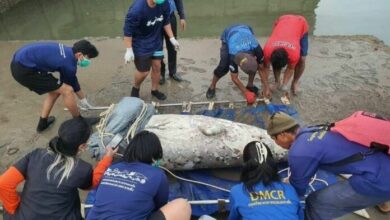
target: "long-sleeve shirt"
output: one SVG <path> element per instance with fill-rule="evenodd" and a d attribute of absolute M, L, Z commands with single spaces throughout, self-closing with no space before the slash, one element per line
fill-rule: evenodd
<path fill-rule="evenodd" d="M 80 203 L 78 188 L 87 190 L 97 185 L 101 178 L 105 170 L 111 163 L 113 157 L 105 157 L 98 163 L 97 167 L 93 170 L 90 164 L 80 159 L 76 159 L 75 165 L 68 178 L 58 185 L 59 177 L 54 175 L 59 169 L 55 168 L 48 179 L 46 173 L 48 168 L 55 159 L 55 154 L 45 149 L 38 148 L 29 153 L 17 162 L 0 177 L 0 199 L 3 203 L 5 209 L 4 220 L 22 220 L 27 219 L 31 220 L 54 219 L 81 220 Z M 16 186 L 25 180 L 25 184 L 20 197 L 16 191 Z"/>
<path fill-rule="evenodd" d="M 51 42 L 39 42 L 37 43 L 33 43 L 26 45 L 21 48 L 14 54 L 13 61 L 18 63 L 25 67 L 33 69 L 39 71 L 47 73 L 56 72 L 60 72 L 60 81 L 69 85 L 72 86 L 74 91 L 77 92 L 80 90 L 80 86 L 78 80 L 76 76 L 77 68 L 77 61 L 71 47 L 66 46 L 61 43 Z"/>
<path fill-rule="evenodd" d="M 173 12 L 177 11 L 180 18 L 181 19 L 185 19 L 185 15 L 183 1 L 181 0 L 168 0 L 170 5 L 170 14 L 175 13 Z"/>
<path fill-rule="evenodd" d="M 265 187 L 261 182 L 254 186 L 254 192 L 249 194 L 243 183 L 236 185 L 231 189 L 230 196 L 230 209 L 229 220 L 238 220 L 242 219 L 247 220 L 264 220 L 268 219 L 271 220 L 276 219 L 280 220 L 284 219 L 289 220 L 294 220 L 303 219 L 303 211 L 298 197 L 294 189 L 291 185 L 279 182 L 274 182 L 272 185 Z"/>
<path fill-rule="evenodd" d="M 144 163 L 136 162 L 131 163 L 121 162 L 109 167 L 104 174 L 103 178 L 97 190 L 94 206 L 87 215 L 87 220 L 112 219 L 121 219 L 142 220 L 146 219 L 153 212 L 159 209 L 168 202 L 169 187 L 167 178 L 164 172 L 160 169 Z"/>
<path fill-rule="evenodd" d="M 368 196 L 385 197 L 390 197 L 390 156 L 380 152 L 367 156 L 363 160 L 347 164 L 348 165 L 331 167 L 326 165 L 343 159 L 360 152 L 368 152 L 368 148 L 357 143 L 348 140 L 340 134 L 332 131 L 324 131 L 303 133 L 303 132 L 313 130 L 313 128 L 302 128 L 301 133 L 292 145 L 289 151 L 288 161 L 291 171 L 290 183 L 293 185 L 299 195 L 304 195 L 307 186 L 316 171 L 320 168 L 336 174 L 353 174 L 348 180 L 353 188 L 357 192 Z"/>
<path fill-rule="evenodd" d="M 132 37 L 132 45 L 135 56 L 151 56 L 154 52 L 158 51 L 162 51 L 163 47 L 162 35 L 164 30 L 163 27 L 170 24 L 170 7 L 167 1 L 160 5 L 159 4 L 152 8 L 148 5 L 146 0 L 135 0 L 133 4 L 131 5 L 125 18 L 124 31 L 124 37 Z"/>

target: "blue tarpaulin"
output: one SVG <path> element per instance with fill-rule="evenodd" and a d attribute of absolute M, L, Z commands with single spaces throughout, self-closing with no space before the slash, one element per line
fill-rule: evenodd
<path fill-rule="evenodd" d="M 300 122 L 301 122 L 298 112 L 292 106 L 282 105 L 276 105 L 271 104 L 254 107 L 247 107 L 239 109 L 219 108 L 212 110 L 203 110 L 196 113 L 197 114 L 239 122 L 263 128 L 265 128 L 265 117 L 267 117 L 278 111 L 284 112 L 290 115 Z M 190 201 L 199 200 L 207 200 L 228 199 L 230 193 L 219 190 L 201 185 L 195 184 L 180 180 L 178 180 L 170 184 L 170 191 L 169 199 L 172 200 L 176 198 L 186 198 Z M 212 174 L 211 170 L 197 170 L 193 171 L 185 171 L 175 172 L 175 174 L 181 177 L 214 185 L 229 190 L 234 185 L 239 183 L 236 181 L 228 180 L 216 177 Z M 337 177 L 329 172 L 319 171 L 316 175 L 316 180 L 312 182 L 308 188 L 308 192 L 320 189 L 337 181 Z M 218 205 L 192 205 L 192 215 L 194 216 L 209 215 L 216 212 L 219 208 Z M 86 200 L 86 204 L 93 204 L 96 191 L 91 191 Z M 281 170 L 280 176 L 283 178 L 287 176 L 286 164 L 280 164 Z M 239 168 L 232 170 L 232 172 L 240 172 Z M 229 204 L 224 208 L 229 209 Z"/>

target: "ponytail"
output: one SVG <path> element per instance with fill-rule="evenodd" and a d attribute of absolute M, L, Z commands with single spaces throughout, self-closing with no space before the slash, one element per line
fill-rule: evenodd
<path fill-rule="evenodd" d="M 75 165 L 76 161 L 75 157 L 73 156 L 69 156 L 62 153 L 62 151 L 64 148 L 64 144 L 62 140 L 59 136 L 55 136 L 57 137 L 52 138 L 49 143 L 49 147 L 54 154 L 55 156 L 53 163 L 47 168 L 46 177 L 48 181 L 50 181 L 52 172 L 54 172 L 53 176 L 53 180 L 57 179 L 60 175 L 60 178 L 57 187 L 59 187 L 63 181 L 64 180 L 68 179 Z"/>
<path fill-rule="evenodd" d="M 280 181 L 277 171 L 277 165 L 275 161 L 272 156 L 271 152 L 265 144 L 255 141 L 246 145 L 244 149 L 243 158 L 244 161 L 240 179 L 243 183 L 245 187 L 249 192 L 253 192 L 255 184 L 261 183 L 265 186 L 269 186 L 273 183 L 271 182 Z"/>

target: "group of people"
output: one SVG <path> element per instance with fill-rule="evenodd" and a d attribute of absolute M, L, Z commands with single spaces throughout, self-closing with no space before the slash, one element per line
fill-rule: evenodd
<path fill-rule="evenodd" d="M 305 65 L 305 60 L 308 50 L 308 25 L 306 20 L 303 16 L 293 15 L 285 15 L 280 17 L 275 21 L 272 33 L 265 45 L 263 50 L 255 37 L 251 27 L 243 24 L 233 25 L 225 29 L 221 36 L 222 45 L 220 51 L 220 60 L 218 65 L 215 69 L 212 81 L 206 93 L 208 99 L 215 97 L 216 85 L 220 78 L 224 76 L 230 70 L 232 80 L 246 98 L 248 104 L 252 104 L 256 101 L 256 97 L 260 95 L 266 98 L 271 98 L 271 89 L 268 78 L 271 64 L 274 75 L 276 84 L 274 88 L 288 91 L 288 83 L 293 75 L 293 80 L 291 84 L 291 93 L 296 95 L 298 88 L 298 82 L 304 71 Z M 248 80 L 246 88 L 242 83 L 238 77 L 238 66 L 244 73 L 248 74 Z M 257 71 L 262 83 L 262 94 L 259 94 L 259 90 L 253 83 Z M 280 79 L 281 71 L 286 65 L 283 80 Z"/>
<path fill-rule="evenodd" d="M 82 40 L 69 47 L 59 43 L 35 43 L 24 46 L 15 53 L 11 63 L 11 72 L 17 82 L 40 95 L 47 94 L 36 130 L 41 132 L 48 128 L 56 119 L 49 113 L 60 94 L 73 117 L 59 127 L 58 135 L 49 142 L 47 148 L 35 149 L 11 166 L 0 178 L 0 199 L 5 210 L 4 219 L 81 219 L 79 189 L 87 190 L 98 187 L 94 206 L 87 215 L 86 219 L 151 219 L 155 220 L 190 219 L 191 208 L 186 200 L 178 199 L 168 202 L 168 181 L 163 171 L 158 168 L 159 162 L 163 157 L 161 143 L 156 135 L 147 131 L 140 132 L 130 141 L 119 163 L 111 164 L 116 151 L 108 145 L 106 155 L 95 168 L 78 157 L 86 148 L 86 143 L 91 133 L 91 125 L 97 122 L 98 118 L 87 118 L 80 116 L 75 95 L 80 99 L 80 107 L 92 108 L 87 100 L 76 77 L 77 67 L 87 67 L 99 53 L 95 46 L 86 40 Z M 311 132 L 310 128 L 300 128 L 294 119 L 283 113 L 276 113 L 270 117 L 267 131 L 277 144 L 289 150 L 288 160 L 291 171 L 289 183 L 282 182 L 278 174 L 278 168 L 269 148 L 261 142 L 249 142 L 243 152 L 243 165 L 240 184 L 233 187 L 230 194 L 230 219 L 331 219 L 359 209 L 379 204 L 390 200 L 390 157 L 379 152 L 368 156 L 359 161 L 332 167 L 334 162 L 359 152 L 364 152 L 368 149 L 332 131 Z M 290 91 L 295 95 L 298 89 L 298 82 L 304 71 L 308 45 L 308 24 L 303 16 L 293 15 L 283 15 L 275 21 L 271 36 L 262 48 L 255 36 L 252 28 L 244 24 L 233 25 L 225 29 L 221 36 L 220 60 L 206 94 L 209 99 L 215 97 L 217 82 L 230 70 L 232 80 L 246 98 L 249 104 L 255 103 L 257 96 L 271 97 L 272 89 L 288 90 L 288 85 L 292 77 Z M 166 95 L 159 90 L 159 84 L 165 84 L 165 69 L 163 47 L 163 38 L 165 38 L 168 51 L 168 64 L 169 76 L 176 81 L 182 80 L 176 69 L 176 52 L 180 46 L 177 40 L 177 25 L 175 11 L 179 13 L 181 29 L 187 28 L 182 0 L 135 0 L 126 15 L 124 29 L 125 63 L 134 62 L 136 70 L 130 96 L 139 97 L 141 85 L 151 71 L 152 85 L 151 94 L 159 100 L 166 100 Z M 303 209 L 300 200 L 305 193 L 311 178 L 319 168 L 338 174 L 347 173 L 353 176 L 347 180 L 342 181 L 310 194 Z M 245 87 L 238 77 L 239 68 L 249 76 Z M 269 85 L 268 78 L 271 65 L 275 78 L 275 89 Z M 253 83 L 257 72 L 261 80 L 262 92 Z M 17 194 L 16 187 L 24 181 L 24 187 L 21 195 Z M 60 79 L 53 76 L 52 72 L 60 72 Z M 286 67 L 282 80 L 281 71 Z"/>
<path fill-rule="evenodd" d="M 0 176 L 0 199 L 5 210 L 3 217 L 7 220 L 32 220 L 51 219 L 78 220 L 82 219 L 80 199 L 78 189 L 85 190 L 91 190 L 99 185 L 95 205 L 89 213 L 86 219 L 132 219 L 165 220 L 190 219 L 191 209 L 187 201 L 183 199 L 178 199 L 168 202 L 168 182 L 165 173 L 159 168 L 154 166 L 163 156 L 162 148 L 158 137 L 154 134 L 147 131 L 143 131 L 134 136 L 125 151 L 122 159 L 118 163 L 112 164 L 113 158 L 118 149 L 106 148 L 106 154 L 93 170 L 90 164 L 79 158 L 81 152 L 85 151 L 92 129 L 86 121 L 80 118 L 74 118 L 63 122 L 58 131 L 58 135 L 50 140 L 47 148 L 37 148 L 12 165 L 7 171 Z M 21 195 L 17 192 L 17 186 L 24 182 L 24 186 Z"/>
<path fill-rule="evenodd" d="M 270 117 L 267 132 L 278 145 L 288 150 L 288 164 L 290 168 L 291 175 L 288 179 L 289 184 L 282 182 L 277 174 L 277 167 L 267 146 L 261 143 L 251 143 L 244 149 L 243 156 L 244 165 L 241 176 L 242 183 L 232 188 L 230 200 L 231 206 L 229 220 L 245 219 L 296 219 L 319 220 L 330 220 L 358 210 L 382 204 L 385 211 L 389 212 L 388 202 L 390 198 L 390 171 L 388 167 L 390 163 L 389 148 L 385 152 L 373 150 L 363 145 L 348 139 L 337 132 L 316 127 L 311 127 L 300 128 L 299 124 L 290 116 L 280 111 Z M 339 181 L 320 190 L 311 193 L 305 198 L 308 186 L 312 178 L 320 168 L 337 175 L 342 174 L 348 174 L 352 176 L 348 179 Z M 302 197 L 305 201 L 304 211 L 298 199 Z"/>

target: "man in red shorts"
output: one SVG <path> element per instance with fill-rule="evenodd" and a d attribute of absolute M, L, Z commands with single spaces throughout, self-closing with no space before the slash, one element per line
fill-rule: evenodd
<path fill-rule="evenodd" d="M 264 47 L 264 59 L 265 69 L 262 73 L 263 96 L 271 97 L 270 87 L 268 82 L 269 68 L 271 64 L 274 74 L 277 88 L 287 91 L 287 86 L 292 76 L 294 76 L 291 85 L 291 90 L 292 94 L 296 95 L 299 80 L 303 73 L 305 68 L 305 59 L 307 55 L 308 47 L 308 25 L 306 20 L 303 16 L 295 15 L 283 15 L 276 20 L 270 37 Z M 287 64 L 287 67 L 284 73 L 283 81 L 280 77 L 281 71 Z"/>

